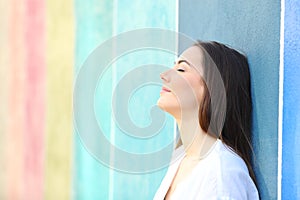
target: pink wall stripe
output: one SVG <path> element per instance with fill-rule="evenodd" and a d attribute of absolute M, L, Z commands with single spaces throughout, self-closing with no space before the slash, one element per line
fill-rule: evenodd
<path fill-rule="evenodd" d="M 10 5 L 10 11 L 8 33 L 9 37 L 8 41 L 9 45 L 8 54 L 9 52 L 8 69 L 10 69 L 8 76 L 9 76 L 8 95 L 8 115 L 7 117 L 8 123 L 5 146 L 6 146 L 7 174 L 6 178 L 7 188 L 5 195 L 6 199 L 15 200 L 23 198 L 23 179 L 24 181 L 23 172 L 23 153 L 24 123 L 24 107 L 25 95 L 24 90 L 25 82 L 24 59 L 25 59 L 24 52 L 25 52 L 23 35 L 24 31 L 23 22 L 24 16 L 24 4 L 23 0 L 11 0 Z"/>
<path fill-rule="evenodd" d="M 25 112 L 26 124 L 25 128 L 24 147 L 24 170 L 27 172 L 24 174 L 25 188 L 25 195 L 27 199 L 36 200 L 43 199 L 44 177 L 44 145 L 45 123 L 45 67 L 45 1 L 41 0 L 25 0 L 26 9 L 25 18 L 25 37 L 26 59 L 26 81 Z"/>

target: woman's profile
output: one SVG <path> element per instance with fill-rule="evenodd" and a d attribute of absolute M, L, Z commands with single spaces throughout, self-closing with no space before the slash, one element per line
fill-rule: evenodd
<path fill-rule="evenodd" d="M 260 198 L 255 183 L 255 178 L 251 164 L 251 141 L 252 107 L 250 77 L 249 66 L 246 56 L 227 46 L 217 42 L 204 42 L 200 41 L 183 52 L 176 61 L 174 67 L 161 74 L 163 85 L 158 102 L 159 107 L 173 116 L 177 123 L 180 134 L 180 143 L 173 154 L 182 155 L 171 164 L 158 190 L 155 195 L 154 199 L 170 199 L 174 200 L 189 199 L 200 199 L 207 200 L 216 199 L 255 200 Z"/>

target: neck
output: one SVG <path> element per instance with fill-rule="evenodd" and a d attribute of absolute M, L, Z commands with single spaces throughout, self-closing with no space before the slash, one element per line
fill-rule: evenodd
<path fill-rule="evenodd" d="M 179 119 L 176 119 L 179 129 L 181 138 L 186 154 L 187 157 L 192 157 L 201 159 L 201 158 L 205 157 L 217 140 L 218 139 L 214 137 L 202 130 L 199 124 L 198 117 L 192 117 L 188 119 L 183 121 Z"/>

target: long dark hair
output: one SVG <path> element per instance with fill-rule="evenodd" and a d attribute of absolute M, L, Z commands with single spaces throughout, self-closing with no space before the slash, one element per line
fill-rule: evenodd
<path fill-rule="evenodd" d="M 224 124 L 221 130 L 219 137 L 222 141 L 239 155 L 245 162 L 248 168 L 251 177 L 255 184 L 256 184 L 255 176 L 251 164 L 251 158 L 253 150 L 251 145 L 252 113 L 252 102 L 251 93 L 250 74 L 248 61 L 245 55 L 223 44 L 214 41 L 212 42 L 206 42 L 198 41 L 195 45 L 205 50 L 214 62 L 218 69 L 223 80 L 226 93 L 226 114 Z M 210 77 L 205 77 L 207 81 L 202 102 L 201 103 L 199 111 L 199 122 L 201 127 L 205 132 L 210 133 L 215 130 L 209 130 L 209 126 L 211 119 L 215 119 L 213 115 L 218 115 L 218 112 L 211 112 L 211 99 L 208 87 L 213 83 L 209 81 Z M 206 65 L 204 67 L 204 71 L 208 70 Z M 213 133 L 214 136 L 219 133 Z M 204 73 L 204 75 L 208 73 Z"/>

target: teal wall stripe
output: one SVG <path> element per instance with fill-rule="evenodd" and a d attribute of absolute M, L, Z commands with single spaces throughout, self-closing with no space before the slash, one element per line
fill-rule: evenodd
<path fill-rule="evenodd" d="M 175 30 L 176 26 L 176 0 L 154 1 L 122 0 L 117 2 L 117 9 L 116 18 L 114 21 L 115 33 L 117 34 L 126 31 L 142 28 L 153 27 Z M 136 174 L 135 175 L 118 172 L 114 172 L 114 199 L 152 199 L 167 169 L 163 169 L 152 173 Z M 130 152 L 136 152 L 141 153 L 154 152 L 162 148 L 172 141 L 173 133 L 173 119 L 168 115 L 167 122 L 164 127 L 156 137 L 145 140 L 136 140 L 127 136 L 120 130 L 116 129 L 116 133 L 115 144 Z M 168 67 L 172 67 L 176 55 L 156 50 L 139 50 L 121 58 L 116 63 L 116 81 L 118 82 L 124 74 L 128 73 L 136 67 L 147 64 L 159 64 Z M 136 92 L 129 104 L 129 109 L 133 121 L 142 128 L 151 122 L 148 116 L 152 105 L 155 105 L 159 97 L 160 87 L 156 87 L 152 86 Z M 145 76 L 159 76 L 159 74 L 154 74 L 150 67 L 149 70 L 145 72 Z M 151 41 L 151 38 L 144 39 Z"/>
<path fill-rule="evenodd" d="M 76 35 L 75 64 L 75 77 L 78 73 L 81 66 L 89 54 L 100 44 L 105 40 L 111 37 L 112 33 L 112 1 L 108 0 L 99 1 L 93 0 L 75 0 Z M 101 164 L 90 155 L 82 143 L 78 134 L 75 131 L 74 138 L 74 160 L 73 183 L 73 199 L 80 200 L 109 199 L 109 169 Z M 110 118 L 107 119 L 106 123 L 110 123 Z M 107 85 L 108 89 L 112 86 Z"/>

